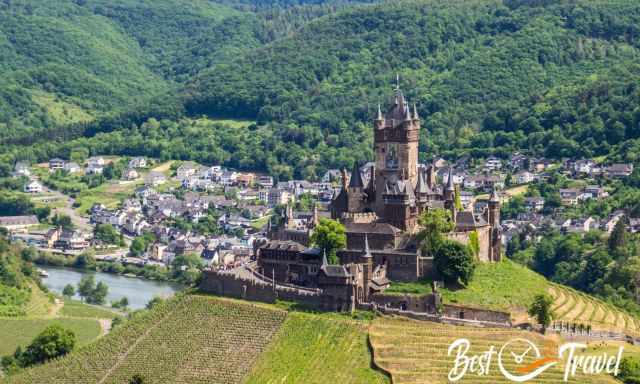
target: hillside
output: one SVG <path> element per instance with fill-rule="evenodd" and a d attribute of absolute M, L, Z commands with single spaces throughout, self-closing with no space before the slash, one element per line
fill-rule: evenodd
<path fill-rule="evenodd" d="M 528 2 L 504 1 L 409 1 L 349 9 L 311 22 L 295 34 L 203 71 L 191 81 L 187 91 L 191 98 L 188 105 L 192 112 L 254 118 L 271 124 L 276 143 L 273 155 L 279 162 L 293 166 L 297 175 L 320 159 L 322 166 L 345 165 L 355 159 L 369 159 L 372 134 L 369 123 L 377 104 L 388 99 L 396 71 L 410 100 L 417 103 L 423 122 L 421 149 L 423 156 L 446 153 L 451 150 L 485 155 L 489 153 L 506 154 L 516 148 L 525 148 L 550 157 L 604 155 L 615 152 L 615 144 L 637 138 L 637 116 L 631 117 L 638 100 L 639 51 L 637 41 L 640 7 L 636 2 L 611 0 L 607 1 L 543 1 L 544 6 L 527 6 Z"/>
<path fill-rule="evenodd" d="M 446 378 L 452 367 L 454 356 L 447 356 L 447 351 L 452 342 L 461 338 L 466 338 L 472 343 L 467 355 L 480 354 L 488 350 L 492 345 L 501 348 L 503 344 L 515 338 L 524 338 L 533 342 L 541 349 L 550 342 L 557 348 L 558 340 L 546 339 L 538 334 L 508 329 L 492 329 L 468 327 L 459 327 L 437 324 L 425 328 L 423 323 L 406 319 L 384 317 L 375 320 L 370 329 L 370 337 L 374 352 L 375 363 L 383 369 L 391 373 L 394 383 L 401 384 L 436 384 L 449 382 Z M 494 357 L 488 375 L 478 376 L 476 372 L 469 371 L 461 382 L 486 383 L 513 383 L 502 375 Z M 539 378 L 528 382 L 541 383 L 554 383 L 563 382 L 564 363 L 541 374 Z M 601 384 L 608 383 L 614 384 L 619 382 L 608 375 L 589 376 L 578 373 L 577 377 L 569 379 L 569 383 Z M 514 373 L 518 366 L 512 359 L 506 359 L 505 367 Z M 523 362 L 531 362 L 530 355 Z"/>
<path fill-rule="evenodd" d="M 370 368 L 371 359 L 366 341 L 366 324 L 338 315 L 321 315 L 290 313 L 273 306 L 195 295 L 182 295 L 166 302 L 147 312 L 138 315 L 95 343 L 75 351 L 63 359 L 30 369 L 21 374 L 7 378 L 6 383 L 27 383 L 46 381 L 60 383 L 75 383 L 80 376 L 84 383 L 123 383 L 138 373 L 151 382 L 200 383 L 279 382 L 304 378 L 304 382 L 321 383 L 332 377 L 338 382 L 358 383 L 387 382 L 386 376 Z"/>
<path fill-rule="evenodd" d="M 508 260 L 497 263 L 487 263 L 479 264 L 469 285 L 458 289 L 446 288 L 440 289 L 444 302 L 512 312 L 513 321 L 519 323 L 528 321 L 527 308 L 537 294 L 549 294 L 553 299 L 554 321 L 561 321 L 579 324 L 590 325 L 595 330 L 607 330 L 635 335 L 640 334 L 640 319 L 608 303 L 589 295 L 558 284 L 554 284 L 532 270 Z M 425 281 L 414 283 L 396 283 L 386 292 L 394 294 L 422 294 L 431 292 L 430 282 Z"/>
<path fill-rule="evenodd" d="M 69 146 L 108 142 L 112 154 L 140 154 L 148 144 L 160 143 L 165 152 L 178 137 L 166 132 L 162 138 L 136 129 L 149 118 L 170 118 L 172 124 L 185 125 L 181 117 L 220 117 L 258 121 L 247 131 L 254 139 L 242 143 L 225 134 L 218 147 L 256 155 L 242 161 L 223 156 L 213 157 L 229 166 L 267 171 L 280 178 L 315 177 L 332 168 L 371 158 L 370 120 L 378 103 L 388 99 L 396 72 L 409 99 L 416 102 L 423 121 L 421 158 L 437 154 L 505 155 L 519 148 L 551 158 L 601 156 L 606 160 L 636 161 L 640 140 L 638 41 L 640 4 L 625 0 L 523 2 L 514 0 L 485 0 L 465 1 L 415 0 L 374 4 L 346 1 L 255 2 L 92 0 L 39 2 L 28 0 L 0 5 L 0 66 L 5 74 L 0 85 L 0 122 L 3 142 L 18 146 L 3 146 L 3 162 L 12 163 L 18 157 L 40 162 L 50 156 L 66 156 Z M 142 144 L 133 148 L 119 137 L 139 133 Z M 209 161 L 205 153 L 185 150 L 180 157 Z M 90 142 L 71 139 L 86 136 Z M 192 144 L 206 145 L 195 137 Z M 55 140 L 33 146 L 42 139 Z"/>

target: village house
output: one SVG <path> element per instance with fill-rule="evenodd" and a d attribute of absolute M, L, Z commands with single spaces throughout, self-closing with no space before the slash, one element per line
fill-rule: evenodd
<path fill-rule="evenodd" d="M 64 167 L 63 165 L 63 170 L 69 174 L 72 174 L 77 173 L 81 171 L 81 168 L 79 164 L 75 162 L 69 161 L 71 162 L 65 162 Z"/>
<path fill-rule="evenodd" d="M 508 164 L 511 169 L 516 170 L 527 168 L 525 166 L 528 161 L 528 157 L 518 152 L 515 152 L 515 153 L 511 155 Z"/>
<path fill-rule="evenodd" d="M 29 215 L 27 216 L 4 216 L 0 217 L 0 228 L 4 228 L 9 232 L 22 232 L 26 231 L 29 227 L 38 226 L 39 222 L 37 217 L 33 215 Z"/>
<path fill-rule="evenodd" d="M 617 210 L 613 212 L 606 218 L 608 219 L 603 220 L 601 224 L 601 230 L 602 230 L 608 233 L 611 233 L 615 227 L 619 220 L 623 219 L 625 215 L 624 211 L 620 210 Z"/>
<path fill-rule="evenodd" d="M 167 179 L 165 175 L 162 172 L 150 171 L 145 178 L 145 184 L 151 186 L 158 186 L 163 184 L 166 183 Z"/>
<path fill-rule="evenodd" d="M 514 180 L 516 184 L 520 185 L 524 184 L 528 184 L 534 181 L 536 179 L 535 178 L 534 174 L 526 170 L 522 170 L 514 175 L 513 180 Z"/>
<path fill-rule="evenodd" d="M 62 229 L 57 228 L 58 233 L 57 238 L 52 247 L 65 250 L 82 250 L 88 247 L 89 243 L 86 238 L 84 234 L 79 231 Z"/>
<path fill-rule="evenodd" d="M 561 199 L 563 205 L 577 205 L 579 200 L 579 196 L 581 195 L 581 191 L 575 188 L 568 188 L 566 189 L 560 189 L 559 191 Z"/>
<path fill-rule="evenodd" d="M 484 164 L 484 167 L 490 171 L 494 171 L 498 170 L 502 168 L 502 161 L 498 158 L 494 156 L 489 156 L 491 157 L 487 158 Z"/>
<path fill-rule="evenodd" d="M 553 165 L 553 162 L 549 160 L 544 158 L 539 158 L 541 159 L 534 159 L 530 162 L 531 164 L 531 169 L 536 173 L 540 173 L 546 170 Z"/>
<path fill-rule="evenodd" d="M 293 195 L 285 189 L 277 188 L 271 188 L 269 191 L 268 200 L 268 204 L 271 206 L 281 205 L 285 205 L 290 203 L 294 201 Z"/>
<path fill-rule="evenodd" d="M 274 184 L 274 180 L 273 177 L 265 175 L 260 175 L 256 183 L 264 188 L 272 188 Z"/>
<path fill-rule="evenodd" d="M 460 191 L 460 201 L 464 210 L 469 210 L 472 206 L 475 199 L 474 200 L 474 195 L 472 192 L 466 191 Z"/>
<path fill-rule="evenodd" d="M 252 173 L 240 173 L 236 178 L 236 184 L 242 187 L 247 188 L 253 185 L 255 177 L 256 176 Z"/>
<path fill-rule="evenodd" d="M 178 180 L 182 180 L 186 178 L 195 174 L 199 170 L 199 166 L 196 163 L 189 161 L 183 163 L 177 168 L 176 173 L 176 177 Z"/>
<path fill-rule="evenodd" d="M 42 193 L 43 191 L 43 187 L 41 183 L 35 180 L 32 180 L 25 184 L 24 188 L 24 192 L 34 194 Z"/>
<path fill-rule="evenodd" d="M 16 177 L 30 177 L 31 175 L 31 171 L 30 167 L 28 163 L 24 161 L 18 161 L 15 165 L 13 175 Z"/>
<path fill-rule="evenodd" d="M 146 158 L 142 157 L 134 157 L 129 161 L 128 166 L 130 168 L 136 169 L 137 168 L 146 168 L 147 166 L 147 162 Z"/>
<path fill-rule="evenodd" d="M 122 178 L 123 180 L 127 180 L 129 181 L 137 179 L 139 176 L 138 172 L 133 168 L 127 168 L 122 174 Z"/>
<path fill-rule="evenodd" d="M 608 193 L 602 187 L 595 185 L 589 185 L 584 188 L 583 193 L 583 198 L 584 200 L 589 199 L 600 199 L 604 198 L 608 196 Z"/>
<path fill-rule="evenodd" d="M 330 183 L 339 181 L 341 177 L 341 171 L 337 169 L 331 169 L 326 171 L 322 178 L 321 177 L 322 182 Z"/>
<path fill-rule="evenodd" d="M 49 160 L 49 168 L 50 172 L 54 172 L 58 170 L 62 170 L 64 166 L 65 162 L 65 160 L 58 158 L 54 158 Z"/>
<path fill-rule="evenodd" d="M 561 230 L 566 233 L 585 233 L 598 228 L 598 222 L 592 217 L 591 216 L 584 218 L 574 219 L 568 220 L 562 225 Z"/>
<path fill-rule="evenodd" d="M 525 199 L 525 206 L 528 212 L 540 212 L 543 210 L 545 201 L 544 198 L 538 197 L 528 197 L 526 198 Z"/>
<path fill-rule="evenodd" d="M 605 168 L 604 172 L 607 177 L 614 178 L 624 178 L 630 176 L 632 173 L 634 168 L 633 164 L 613 164 Z"/>
<path fill-rule="evenodd" d="M 87 164 L 86 173 L 89 174 L 102 174 L 104 169 L 105 163 L 105 159 L 99 156 L 94 156 L 96 157 L 92 157 L 87 160 Z"/>

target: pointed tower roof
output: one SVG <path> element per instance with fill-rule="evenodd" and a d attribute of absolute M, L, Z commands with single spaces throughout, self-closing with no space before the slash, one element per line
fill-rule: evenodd
<path fill-rule="evenodd" d="M 367 257 L 372 257 L 369 246 L 368 239 L 367 235 L 365 233 L 364 255 L 362 256 Z"/>
<path fill-rule="evenodd" d="M 415 102 L 414 104 L 414 114 L 413 119 L 416 120 L 420 120 L 417 109 L 417 106 Z"/>
<path fill-rule="evenodd" d="M 499 203 L 500 201 L 497 191 L 494 186 L 490 198 L 490 202 L 495 202 Z"/>
<path fill-rule="evenodd" d="M 455 190 L 453 180 L 453 170 L 450 166 L 449 171 L 447 183 L 446 190 L 450 191 L 454 191 Z"/>
<path fill-rule="evenodd" d="M 326 267 L 328 264 L 326 253 L 326 250 L 323 250 L 323 254 L 322 263 L 321 267 Z"/>
<path fill-rule="evenodd" d="M 406 104 L 405 107 L 405 121 L 410 121 L 412 120 L 411 115 L 410 108 L 408 104 Z"/>
<path fill-rule="evenodd" d="M 353 168 L 349 184 L 350 189 L 351 188 L 362 188 L 364 187 L 360 170 L 360 168 L 357 162 L 354 163 L 354 168 Z"/>
<path fill-rule="evenodd" d="M 378 104 L 378 109 L 377 116 L 376 120 L 379 121 L 380 121 L 384 120 L 381 109 L 381 106 L 379 102 Z"/>
<path fill-rule="evenodd" d="M 417 184 L 415 190 L 416 194 L 427 194 L 431 193 L 431 191 L 426 181 L 426 179 L 422 170 L 421 169 L 418 173 L 418 179 Z"/>

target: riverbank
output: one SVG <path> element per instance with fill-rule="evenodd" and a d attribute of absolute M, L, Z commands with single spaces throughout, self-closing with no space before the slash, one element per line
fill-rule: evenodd
<path fill-rule="evenodd" d="M 108 286 L 109 290 L 106 299 L 107 303 L 121 300 L 125 296 L 129 302 L 129 308 L 133 310 L 145 308 L 147 303 L 155 297 L 167 298 L 185 289 L 185 285 L 172 282 L 149 280 L 109 273 L 92 271 L 66 267 L 45 266 L 43 267 L 49 276 L 42 279 L 43 285 L 56 294 L 61 295 L 64 288 L 68 283 L 77 288 L 78 284 L 83 277 L 90 274 L 94 275 L 96 282 L 103 282 Z M 76 294 L 73 298 L 78 299 L 81 298 Z"/>

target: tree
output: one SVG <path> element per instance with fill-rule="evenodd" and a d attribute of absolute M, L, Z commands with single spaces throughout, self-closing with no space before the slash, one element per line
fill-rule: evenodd
<path fill-rule="evenodd" d="M 445 282 L 449 284 L 458 284 L 467 285 L 472 277 L 476 266 L 475 259 L 468 247 L 456 241 L 446 239 L 438 242 L 434 250 L 434 264 L 438 273 Z"/>
<path fill-rule="evenodd" d="M 145 382 L 145 381 L 144 377 L 138 374 L 136 374 L 129 380 L 129 384 L 144 384 Z"/>
<path fill-rule="evenodd" d="M 439 243 L 443 241 L 443 233 L 450 232 L 455 225 L 451 219 L 451 214 L 449 210 L 437 208 L 426 211 L 419 219 L 419 223 L 424 229 L 417 234 L 417 239 L 421 244 L 423 253 L 432 256 Z"/>
<path fill-rule="evenodd" d="M 21 367 L 27 367 L 36 364 L 42 363 L 51 359 L 62 356 L 70 352 L 74 348 L 76 341 L 76 336 L 74 332 L 57 325 L 49 326 L 33 340 L 31 344 L 20 355 L 19 360 Z"/>
<path fill-rule="evenodd" d="M 609 238 L 608 243 L 609 252 L 614 255 L 618 255 L 621 249 L 626 245 L 627 239 L 627 234 L 625 222 L 624 217 L 621 217 L 617 222 L 613 229 Z"/>
<path fill-rule="evenodd" d="M 94 238 L 103 242 L 107 244 L 114 244 L 119 245 L 121 241 L 121 237 L 117 230 L 113 226 L 109 224 L 98 224 L 94 230 Z"/>
<path fill-rule="evenodd" d="M 81 269 L 86 269 L 95 270 L 96 264 L 96 260 L 92 250 L 86 250 L 76 257 L 74 261 L 74 267 Z"/>
<path fill-rule="evenodd" d="M 95 279 L 94 275 L 85 275 L 81 280 L 78 285 L 78 293 L 82 300 L 87 300 L 91 295 L 96 286 Z"/>
<path fill-rule="evenodd" d="M 93 290 L 89 296 L 87 300 L 89 303 L 101 305 L 105 303 L 108 292 L 108 286 L 103 282 L 99 282 Z"/>
<path fill-rule="evenodd" d="M 145 239 L 141 237 L 136 237 L 132 242 L 130 246 L 130 252 L 132 256 L 138 257 L 142 255 L 143 255 L 146 250 L 147 245 Z"/>
<path fill-rule="evenodd" d="M 340 262 L 336 254 L 338 250 L 346 247 L 346 240 L 345 227 L 337 221 L 329 219 L 323 218 L 315 228 L 311 237 L 312 244 L 322 250 L 322 252 L 326 252 L 329 264 L 336 264 Z"/>
<path fill-rule="evenodd" d="M 162 298 L 158 296 L 154 296 L 146 305 L 147 310 L 148 309 L 151 309 L 155 307 L 157 305 L 162 303 L 163 301 L 163 299 Z"/>
<path fill-rule="evenodd" d="M 528 310 L 528 314 L 533 317 L 535 317 L 537 322 L 542 326 L 542 332 L 545 333 L 546 329 L 550 324 L 553 316 L 553 313 L 551 309 L 553 302 L 552 298 L 545 294 L 539 294 L 535 296 L 533 301 Z"/>
<path fill-rule="evenodd" d="M 75 289 L 73 285 L 69 284 L 67 284 L 64 288 L 62 292 L 63 295 L 70 298 L 71 297 L 75 295 Z"/>
<path fill-rule="evenodd" d="M 63 229 L 67 229 L 71 230 L 75 228 L 75 227 L 70 217 L 71 216 L 64 215 L 60 215 L 56 214 L 52 219 L 52 224 L 57 227 L 62 227 Z"/>

